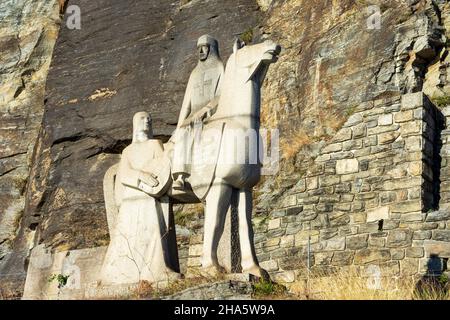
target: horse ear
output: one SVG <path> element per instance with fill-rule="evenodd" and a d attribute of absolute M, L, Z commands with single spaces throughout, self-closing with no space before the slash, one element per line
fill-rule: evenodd
<path fill-rule="evenodd" d="M 244 41 L 243 43 L 239 38 L 236 38 L 234 42 L 233 49 L 233 53 L 235 53 L 245 45 Z"/>

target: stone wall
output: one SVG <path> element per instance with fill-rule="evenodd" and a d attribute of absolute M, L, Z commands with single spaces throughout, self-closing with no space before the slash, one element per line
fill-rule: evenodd
<path fill-rule="evenodd" d="M 383 275 L 395 274 L 410 275 L 425 272 L 430 254 L 438 250 L 441 255 L 449 247 L 449 215 L 443 211 L 436 211 L 438 199 L 439 175 L 433 165 L 439 156 L 440 123 L 441 113 L 421 92 L 412 94 L 399 95 L 360 104 L 341 129 L 321 151 L 314 163 L 282 201 L 282 205 L 267 216 L 258 216 L 254 218 L 256 252 L 261 265 L 269 271 L 275 281 L 286 283 L 293 282 L 304 274 L 308 263 L 312 270 L 325 272 L 354 265 L 363 272 L 370 265 L 378 265 Z M 198 267 L 201 251 L 201 232 L 191 237 L 187 267 Z M 445 249 L 438 249 L 435 245 L 442 245 Z M 311 246 L 308 255 L 308 242 Z"/>

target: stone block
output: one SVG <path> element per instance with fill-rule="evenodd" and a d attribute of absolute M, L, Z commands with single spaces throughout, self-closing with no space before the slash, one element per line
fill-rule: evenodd
<path fill-rule="evenodd" d="M 389 204 L 397 200 L 396 193 L 394 192 L 381 192 L 380 195 L 380 203 L 383 204 Z"/>
<path fill-rule="evenodd" d="M 360 124 L 362 121 L 363 123 L 363 117 L 361 113 L 356 113 L 352 115 L 351 115 L 346 122 L 343 127 L 351 127 Z"/>
<path fill-rule="evenodd" d="M 363 265 L 371 263 L 377 263 L 384 262 L 390 260 L 391 256 L 390 251 L 387 249 L 361 249 L 363 250 L 358 250 L 355 255 L 354 263 L 358 265 Z"/>
<path fill-rule="evenodd" d="M 348 251 L 344 251 L 340 252 L 335 252 L 332 258 L 332 260 L 331 264 L 337 266 L 342 266 L 351 265 L 353 261 L 354 256 L 354 252 Z"/>
<path fill-rule="evenodd" d="M 270 258 L 273 259 L 277 259 L 286 257 L 287 253 L 285 248 L 274 249 L 270 254 Z"/>
<path fill-rule="evenodd" d="M 349 140 L 352 138 L 352 132 L 351 128 L 344 128 L 340 130 L 339 130 L 337 134 L 335 136 L 333 140 L 335 142 L 341 142 Z"/>
<path fill-rule="evenodd" d="M 383 206 L 385 207 L 381 207 L 371 210 L 370 209 L 367 213 L 367 222 L 371 222 L 389 219 L 390 215 L 389 216 L 390 209 L 389 211 L 389 206 Z"/>
<path fill-rule="evenodd" d="M 430 257 L 432 255 L 436 255 L 440 257 L 446 258 L 450 258 L 450 242 L 431 240 L 425 240 L 424 243 L 425 255 L 426 257 Z"/>
<path fill-rule="evenodd" d="M 306 267 L 307 267 L 307 255 L 305 254 L 306 255 L 298 256 L 299 255 L 286 257 L 280 259 L 279 263 L 279 267 L 284 270 L 295 270 L 302 269 Z M 310 263 L 313 264 L 314 260 L 313 255 L 311 255 L 311 259 Z"/>
<path fill-rule="evenodd" d="M 271 217 L 274 218 L 282 217 L 286 216 L 286 210 L 276 210 L 278 211 L 274 211 L 271 213 Z"/>
<path fill-rule="evenodd" d="M 322 154 L 325 154 L 337 152 L 341 151 L 343 148 L 343 147 L 342 143 L 334 143 L 329 145 L 328 145 L 324 147 L 321 151 Z"/>
<path fill-rule="evenodd" d="M 422 130 L 421 123 L 418 121 L 412 121 L 414 122 L 410 122 L 402 123 L 400 129 L 401 135 L 404 137 L 411 135 L 421 134 Z"/>
<path fill-rule="evenodd" d="M 394 142 L 400 135 L 400 133 L 395 131 L 393 132 L 388 132 L 382 133 L 378 135 L 378 143 L 381 145 L 390 144 Z"/>
<path fill-rule="evenodd" d="M 366 218 L 367 216 L 365 212 L 355 212 L 350 215 L 350 222 L 353 224 L 359 224 L 366 223 L 367 218 Z"/>
<path fill-rule="evenodd" d="M 351 204 L 349 203 L 338 203 L 334 205 L 334 210 L 347 212 L 351 211 Z"/>
<path fill-rule="evenodd" d="M 269 220 L 268 229 L 270 230 L 277 229 L 281 227 L 281 218 L 275 218 L 277 219 L 273 219 Z"/>
<path fill-rule="evenodd" d="M 400 221 L 403 222 L 412 222 L 423 221 L 424 214 L 420 212 L 415 212 L 417 213 L 407 213 L 401 214 Z"/>
<path fill-rule="evenodd" d="M 319 201 L 320 203 L 329 204 L 335 204 L 340 202 L 340 195 L 339 195 L 333 194 L 335 195 L 325 195 L 321 196 Z"/>
<path fill-rule="evenodd" d="M 406 213 L 417 212 L 422 210 L 422 205 L 420 201 L 418 200 L 414 200 L 412 201 L 408 201 L 400 203 L 397 203 L 390 206 L 392 214 L 393 213 Z"/>
<path fill-rule="evenodd" d="M 305 205 L 316 204 L 318 203 L 320 199 L 319 196 L 312 196 L 310 197 L 309 197 L 302 199 L 302 203 Z"/>
<path fill-rule="evenodd" d="M 378 121 L 378 125 L 382 126 L 391 125 L 393 124 L 393 115 L 391 114 L 383 114 L 379 116 Z"/>
<path fill-rule="evenodd" d="M 265 270 L 269 272 L 273 271 L 277 271 L 279 269 L 278 264 L 278 262 L 274 260 L 268 260 L 260 263 L 260 266 Z"/>
<path fill-rule="evenodd" d="M 323 187 L 335 185 L 340 183 L 340 177 L 338 176 L 331 175 L 329 176 L 323 176 L 319 177 L 319 183 L 321 187 Z"/>
<path fill-rule="evenodd" d="M 378 136 L 374 135 L 363 139 L 363 145 L 365 148 L 373 146 L 376 146 L 378 143 L 377 137 Z M 371 152 L 369 152 L 365 155 L 367 155 Z"/>
<path fill-rule="evenodd" d="M 289 234 L 289 235 L 284 236 L 280 238 L 280 246 L 283 247 L 290 247 L 294 246 L 294 242 L 295 238 L 293 234 Z"/>
<path fill-rule="evenodd" d="M 411 247 L 406 249 L 406 257 L 411 258 L 420 258 L 424 257 L 424 248 L 420 247 Z"/>
<path fill-rule="evenodd" d="M 344 151 L 342 152 L 330 154 L 330 158 L 333 160 L 348 159 L 354 158 L 354 153 L 351 151 Z M 333 172 L 330 173 L 334 173 L 334 170 Z"/>
<path fill-rule="evenodd" d="M 300 222 L 308 221 L 316 219 L 316 218 L 318 215 L 318 213 L 314 211 L 310 210 L 307 210 L 301 213 L 297 216 L 297 221 Z"/>
<path fill-rule="evenodd" d="M 413 161 L 415 162 L 411 162 L 408 166 L 408 170 L 411 175 L 416 176 L 420 176 L 422 173 L 423 169 L 423 165 L 422 161 Z"/>
<path fill-rule="evenodd" d="M 288 208 L 286 210 L 286 215 L 289 216 L 297 215 L 303 211 L 303 206 L 298 206 L 294 207 Z"/>
<path fill-rule="evenodd" d="M 365 235 L 361 235 L 349 236 L 346 238 L 346 248 L 350 250 L 356 250 L 360 249 L 367 248 L 368 242 L 368 236 L 366 233 Z"/>
<path fill-rule="evenodd" d="M 345 237 L 341 237 L 343 238 L 339 238 L 326 240 L 324 250 L 327 251 L 337 251 L 344 250 L 346 241 L 345 242 Z"/>
<path fill-rule="evenodd" d="M 422 142 L 421 137 L 417 136 L 409 136 L 404 139 L 405 143 L 405 147 L 406 151 L 412 152 L 415 151 L 422 151 Z"/>
<path fill-rule="evenodd" d="M 280 237 L 275 237 L 277 238 L 271 238 L 269 239 L 264 243 L 264 247 L 278 247 L 278 246 L 280 243 Z"/>
<path fill-rule="evenodd" d="M 407 111 L 403 111 L 396 113 L 394 117 L 394 121 L 398 123 L 407 122 L 413 120 L 413 111 L 411 110 L 405 110 Z"/>
<path fill-rule="evenodd" d="M 408 276 L 417 274 L 419 271 L 419 259 L 413 258 L 406 258 L 400 261 L 400 271 L 402 276 Z"/>
<path fill-rule="evenodd" d="M 389 262 L 381 263 L 379 265 L 382 276 L 386 277 L 393 276 L 397 276 L 400 272 L 400 270 L 399 261 L 387 261 Z"/>
<path fill-rule="evenodd" d="M 297 233 L 294 238 L 295 246 L 304 246 L 308 244 L 308 240 L 309 238 L 311 243 L 317 243 L 319 239 L 319 231 L 317 230 L 310 230 L 312 231 L 306 230 L 302 230 Z"/>
<path fill-rule="evenodd" d="M 306 178 L 307 191 L 308 190 L 313 190 L 318 188 L 318 177 L 309 177 L 311 178 Z"/>
<path fill-rule="evenodd" d="M 318 252 L 314 254 L 315 265 L 330 265 L 332 260 L 333 254 L 333 252 Z"/>
<path fill-rule="evenodd" d="M 450 220 L 450 210 L 438 210 L 440 211 L 435 211 L 427 214 L 426 221 L 427 222 L 434 222 L 446 220 Z"/>
<path fill-rule="evenodd" d="M 343 151 L 354 151 L 362 148 L 363 144 L 363 140 L 361 139 L 357 139 L 359 140 L 350 140 L 343 143 Z"/>
<path fill-rule="evenodd" d="M 383 133 L 392 132 L 397 132 L 401 125 L 395 124 L 392 125 L 386 126 L 380 126 L 373 128 L 368 129 L 368 135 L 378 135 Z"/>
<path fill-rule="evenodd" d="M 422 240 L 431 239 L 432 235 L 432 232 L 428 230 L 424 231 L 420 230 L 418 231 L 414 231 L 413 234 L 413 240 Z"/>
<path fill-rule="evenodd" d="M 424 118 L 425 114 L 425 110 L 422 108 L 417 108 L 413 110 L 413 113 L 414 119 L 418 120 L 422 120 Z"/>
<path fill-rule="evenodd" d="M 404 110 L 408 110 L 418 108 L 423 106 L 424 104 L 424 95 L 421 91 L 416 93 L 410 93 L 403 95 L 402 94 L 401 103 L 401 109 Z"/>
<path fill-rule="evenodd" d="M 381 248 L 385 247 L 385 240 L 384 238 L 374 237 L 370 237 L 368 242 L 369 246 L 370 247 Z"/>
<path fill-rule="evenodd" d="M 400 260 L 404 259 L 405 255 L 405 249 L 391 249 L 391 259 L 394 260 Z"/>
<path fill-rule="evenodd" d="M 282 271 L 284 272 L 279 272 L 272 274 L 272 280 L 277 283 L 291 283 L 295 281 L 295 272 L 293 271 Z"/>
<path fill-rule="evenodd" d="M 412 241 L 412 231 L 408 229 L 396 229 L 398 230 L 393 230 L 389 231 L 389 234 L 387 238 L 387 246 L 390 247 L 403 247 L 411 245 Z"/>
<path fill-rule="evenodd" d="M 365 137 L 367 133 L 367 126 L 364 124 L 360 124 L 356 126 L 355 125 L 352 129 L 353 133 L 353 138 L 355 139 Z"/>
<path fill-rule="evenodd" d="M 295 223 L 290 223 L 286 228 L 285 234 L 288 235 L 293 235 L 302 230 L 302 223 L 297 222 Z"/>
<path fill-rule="evenodd" d="M 335 211 L 337 212 L 330 213 L 329 216 L 329 223 L 330 227 L 335 227 L 347 225 L 350 221 L 350 217 L 347 213 L 343 212 L 341 212 Z"/>
<path fill-rule="evenodd" d="M 434 230 L 432 234 L 432 239 L 437 241 L 441 241 L 450 242 L 450 230 Z"/>
<path fill-rule="evenodd" d="M 295 187 L 296 192 L 301 192 L 301 193 L 306 191 L 306 182 L 304 178 L 299 180 Z"/>
<path fill-rule="evenodd" d="M 336 165 L 336 173 L 339 174 L 346 174 L 355 173 L 359 171 L 359 163 L 357 159 L 344 159 L 340 160 L 337 160 Z"/>

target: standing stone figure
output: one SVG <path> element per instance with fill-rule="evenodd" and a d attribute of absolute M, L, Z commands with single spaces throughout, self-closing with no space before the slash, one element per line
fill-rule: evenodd
<path fill-rule="evenodd" d="M 175 240 L 170 236 L 171 212 L 168 197 L 163 195 L 170 185 L 170 173 L 160 172 L 161 162 L 165 163 L 164 156 L 164 149 L 161 141 L 152 137 L 151 119 L 149 114 L 145 112 L 138 112 L 133 119 L 133 139 L 131 144 L 123 151 L 115 179 L 115 194 L 113 200 L 105 191 L 105 201 L 107 205 L 109 229 L 111 239 L 103 265 L 101 276 L 102 284 L 119 284 L 134 283 L 144 280 L 152 282 L 173 279 L 180 275 L 172 270 L 177 268 L 177 256 Z M 111 213 L 112 202 L 118 207 L 118 211 Z M 109 180 L 106 174 L 105 181 Z"/>
<path fill-rule="evenodd" d="M 191 174 L 192 150 L 195 138 L 200 135 L 203 120 L 213 114 L 218 104 L 218 98 L 220 94 L 220 87 L 224 72 L 224 66 L 219 54 L 219 50 L 218 41 L 209 35 L 204 35 L 198 39 L 197 45 L 199 58 L 199 62 L 191 74 L 188 83 L 178 121 L 177 129 L 175 135 L 174 164 L 173 162 L 172 173 L 174 179 L 173 188 L 182 191 L 185 187 L 185 179 Z"/>

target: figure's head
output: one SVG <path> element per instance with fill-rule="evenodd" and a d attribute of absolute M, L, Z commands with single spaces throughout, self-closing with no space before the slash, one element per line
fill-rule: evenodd
<path fill-rule="evenodd" d="M 134 115 L 133 120 L 133 142 L 140 142 L 145 141 L 152 138 L 153 137 L 152 126 L 152 120 L 150 114 L 147 112 L 139 112 Z"/>
<path fill-rule="evenodd" d="M 218 57 L 219 57 L 219 47 L 218 42 L 216 39 L 209 35 L 203 35 L 198 39 L 197 44 L 197 48 L 200 62 L 201 61 L 206 61 L 210 55 L 214 55 Z"/>

